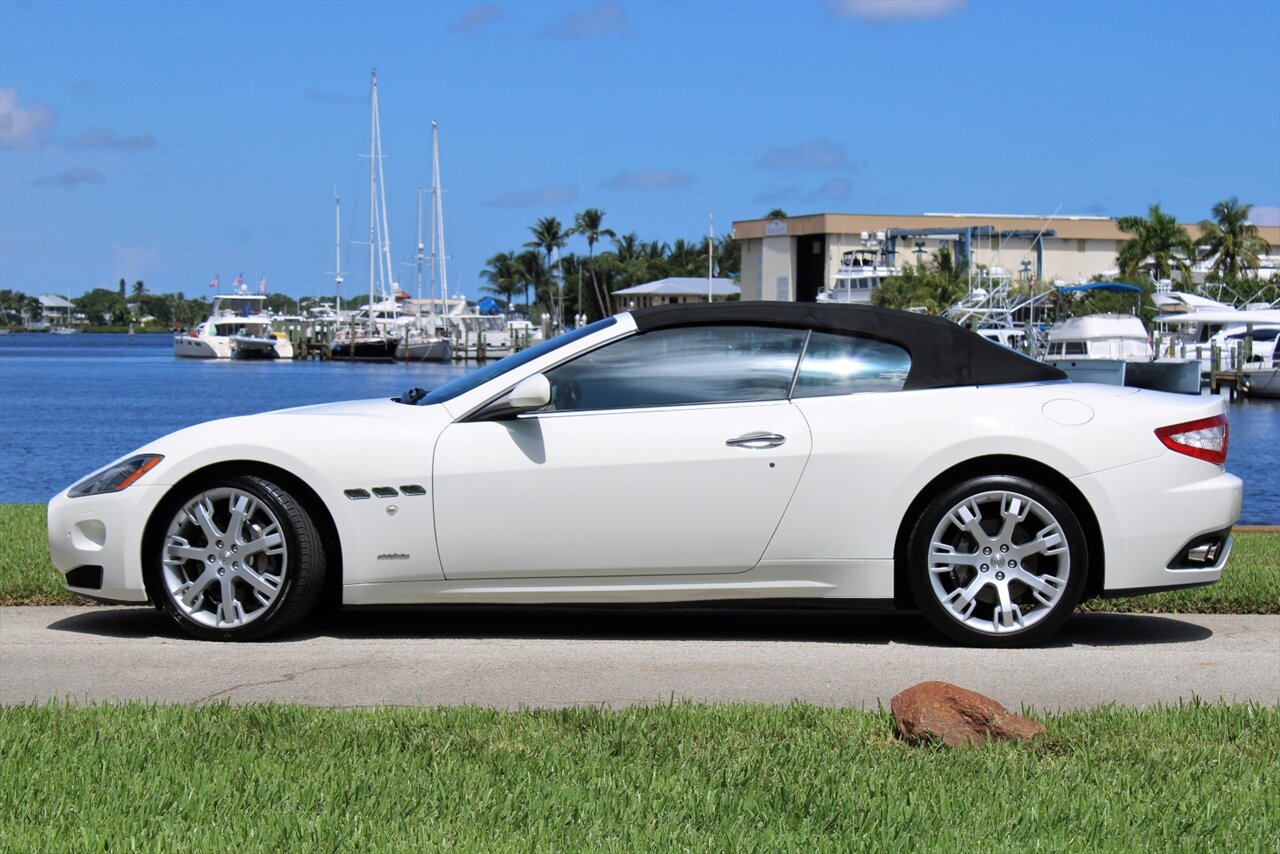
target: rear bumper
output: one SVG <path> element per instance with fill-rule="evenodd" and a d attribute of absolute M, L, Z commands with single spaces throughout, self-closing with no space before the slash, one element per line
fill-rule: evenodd
<path fill-rule="evenodd" d="M 1073 480 L 1095 510 L 1106 551 L 1104 597 L 1134 595 L 1213 583 L 1220 579 L 1232 548 L 1228 531 L 1239 517 L 1243 488 L 1241 480 L 1211 464 L 1170 452 L 1150 460 L 1085 476 Z M 1221 545 L 1208 561 L 1192 562 L 1185 559 L 1187 551 L 1216 534 L 1224 536 Z"/>

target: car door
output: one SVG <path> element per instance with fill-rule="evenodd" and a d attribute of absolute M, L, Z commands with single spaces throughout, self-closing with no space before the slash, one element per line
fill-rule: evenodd
<path fill-rule="evenodd" d="M 436 447 L 434 466 L 436 530 L 446 578 L 580 577 L 742 572 L 756 566 L 785 510 L 806 463 L 811 443 L 806 420 L 787 399 L 805 335 L 803 331 L 727 325 L 657 330 L 612 343 L 546 372 L 553 391 L 550 409 L 503 420 L 463 420 L 446 427 Z"/>

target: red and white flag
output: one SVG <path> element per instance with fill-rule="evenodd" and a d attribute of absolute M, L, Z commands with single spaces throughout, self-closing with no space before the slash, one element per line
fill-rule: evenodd
<path fill-rule="evenodd" d="M 220 283 L 220 279 L 219 275 L 215 275 L 215 276 L 210 282 L 208 286 L 212 288 L 217 288 Z"/>
<path fill-rule="evenodd" d="M 258 287 L 258 291 L 260 295 L 265 295 L 267 292 L 266 284 L 265 280 L 265 276 L 262 276 L 259 283 Z"/>
<path fill-rule="evenodd" d="M 243 284 L 243 275 L 244 274 L 240 273 L 235 280 L 232 287 L 237 287 Z"/>

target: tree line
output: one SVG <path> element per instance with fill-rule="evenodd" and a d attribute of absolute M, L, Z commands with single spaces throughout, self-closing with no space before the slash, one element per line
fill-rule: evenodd
<path fill-rule="evenodd" d="M 71 299 L 74 315 L 83 318 L 82 325 L 91 328 L 125 328 L 132 324 L 162 328 L 193 327 L 208 317 L 212 307 L 210 296 L 190 298 L 180 291 L 172 294 L 151 292 L 140 279 L 129 290 L 122 278 L 116 289 L 98 287 Z M 2 322 L 23 323 L 41 317 L 41 306 L 38 298 L 19 291 L 0 289 L 0 310 L 5 316 Z M 279 314 L 297 314 L 321 303 L 320 298 L 307 296 L 297 299 L 283 293 L 271 293 L 266 296 L 265 305 L 271 312 Z"/>
<path fill-rule="evenodd" d="M 741 262 L 740 247 L 730 234 L 718 236 L 710 248 L 707 237 L 686 240 L 678 237 L 673 243 L 642 239 L 635 231 L 621 235 L 604 224 L 605 211 L 589 208 L 575 215 L 573 225 L 567 227 L 555 216 L 541 217 L 529 229 L 532 237 L 518 249 L 499 252 L 488 259 L 482 274 L 484 292 L 495 295 L 511 307 L 534 316 L 548 311 L 562 298 L 565 317 L 584 313 L 589 319 L 607 316 L 623 308 L 615 297 L 615 291 L 669 277 L 707 277 L 710 249 L 713 274 L 723 277 L 737 277 Z M 575 235 L 586 239 L 587 255 L 560 252 Z M 608 249 L 596 251 L 608 239 Z"/>
<path fill-rule="evenodd" d="M 1192 269 L 1198 263 L 1209 262 L 1204 291 L 1229 302 L 1275 302 L 1280 299 L 1280 280 L 1262 281 L 1256 277 L 1263 256 L 1271 252 L 1269 243 L 1248 219 L 1253 206 L 1233 197 L 1214 204 L 1210 217 L 1199 221 L 1200 236 L 1195 240 L 1173 217 L 1163 212 L 1158 203 L 1150 205 L 1146 216 L 1124 216 L 1115 220 L 1119 229 L 1132 237 L 1120 244 L 1117 254 L 1120 281 L 1140 287 L 1146 297 L 1154 291 L 1154 280 L 1171 280 L 1173 290 L 1195 291 Z M 888 277 L 872 294 L 873 304 L 894 309 L 923 308 L 931 314 L 940 314 L 963 297 L 968 289 L 968 261 L 963 258 L 954 259 L 946 246 L 928 260 L 905 265 L 900 276 Z M 1127 310 L 1131 297 L 1095 293 L 1086 306 L 1059 300 L 1056 307 L 1062 312 Z M 1018 285 L 1023 294 L 1054 288 L 1053 284 L 1028 281 Z M 1145 314 L 1153 313 L 1149 299 L 1141 300 Z"/>

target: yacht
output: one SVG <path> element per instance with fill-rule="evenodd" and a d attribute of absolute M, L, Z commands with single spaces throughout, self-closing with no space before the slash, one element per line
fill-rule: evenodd
<path fill-rule="evenodd" d="M 882 283 L 885 278 L 901 275 L 901 270 L 885 262 L 885 233 L 881 231 L 872 236 L 867 232 L 861 233 L 862 247 L 843 252 L 840 265 L 832 278 L 832 283 L 820 289 L 816 297 L 816 302 L 852 303 L 865 304 L 870 302 L 872 291 Z"/>
<path fill-rule="evenodd" d="M 1244 373 L 1247 381 L 1246 386 L 1246 394 L 1251 397 L 1274 398 L 1280 398 L 1280 333 L 1271 342 L 1271 353 L 1269 361 L 1244 367 Z"/>
<path fill-rule="evenodd" d="M 191 330 L 177 333 L 174 337 L 174 352 L 177 357 L 215 359 L 243 358 L 293 359 L 293 348 L 286 334 L 273 331 L 271 317 L 266 308 L 266 296 L 250 294 L 247 286 L 242 285 L 235 294 L 215 296 L 210 317 Z"/>
<path fill-rule="evenodd" d="M 1198 395 L 1201 385 L 1201 366 L 1197 360 L 1171 357 L 1157 358 L 1148 333 L 1140 318 L 1132 315 L 1108 314 L 1093 314 L 1068 318 L 1050 327 L 1045 361 L 1065 371 L 1072 380 L 1129 386 Z"/>

